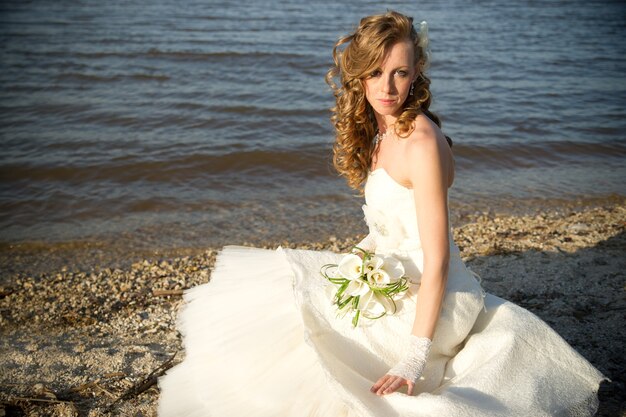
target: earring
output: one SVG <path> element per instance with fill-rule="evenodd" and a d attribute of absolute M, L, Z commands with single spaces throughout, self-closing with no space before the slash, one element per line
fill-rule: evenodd
<path fill-rule="evenodd" d="M 409 95 L 412 96 L 413 96 L 414 92 L 414 85 L 412 82 L 410 89 Z"/>

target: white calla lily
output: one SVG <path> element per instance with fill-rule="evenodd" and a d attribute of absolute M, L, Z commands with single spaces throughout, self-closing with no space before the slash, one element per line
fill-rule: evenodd
<path fill-rule="evenodd" d="M 385 270 L 381 269 L 376 269 L 367 273 L 367 279 L 369 284 L 376 287 L 380 287 L 390 283 L 391 279 L 389 275 Z"/>
<path fill-rule="evenodd" d="M 370 290 L 360 297 L 357 307 L 357 309 L 362 311 L 367 310 L 368 307 L 371 302 L 374 298 L 375 296 L 374 292 Z"/>
<path fill-rule="evenodd" d="M 341 276 L 352 281 L 359 279 L 362 275 L 363 260 L 358 256 L 354 254 L 348 254 L 342 258 L 338 266 L 338 271 Z"/>
<path fill-rule="evenodd" d="M 365 295 L 369 291 L 371 291 L 369 285 L 365 282 L 359 279 L 360 280 L 352 280 L 348 285 L 345 291 L 346 294 L 353 296 L 361 296 Z"/>
<path fill-rule="evenodd" d="M 383 265 L 385 260 L 381 257 L 376 255 L 374 255 L 367 259 L 364 263 L 364 274 L 366 275 L 374 271 L 380 269 Z"/>
<path fill-rule="evenodd" d="M 396 310 L 396 306 L 394 302 L 384 295 L 382 294 L 375 294 L 376 300 L 379 305 L 383 308 L 386 313 L 390 314 L 394 314 Z"/>
<path fill-rule="evenodd" d="M 385 306 L 378 300 L 380 296 L 373 291 L 370 291 L 360 298 L 357 308 L 363 312 L 366 316 L 371 317 L 377 317 L 383 315 L 386 311 Z"/>
<path fill-rule="evenodd" d="M 391 257 L 384 257 L 384 265 L 383 269 L 388 275 L 390 279 L 389 283 L 393 283 L 396 282 L 404 276 L 405 272 L 404 266 L 398 259 Z"/>

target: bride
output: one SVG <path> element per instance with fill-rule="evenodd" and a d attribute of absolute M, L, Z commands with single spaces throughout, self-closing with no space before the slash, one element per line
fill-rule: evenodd
<path fill-rule="evenodd" d="M 425 72 L 429 62 L 427 29 L 424 21 L 418 34 L 410 18 L 392 11 L 362 19 L 355 32 L 338 40 L 333 52 L 335 64 L 326 77 L 336 97 L 332 120 L 335 127 L 334 164 L 352 187 L 365 190 L 364 213 L 371 233 L 357 246 L 384 259 L 395 259 L 408 280 L 406 294 L 396 302 L 396 309 L 377 319 L 362 318 L 357 328 L 349 318 L 339 317 L 332 303 L 336 287 L 319 273 L 324 265 L 341 263 L 347 258 L 330 252 L 279 249 L 275 251 L 240 247 L 225 247 L 218 257 L 210 283 L 188 290 L 178 324 L 184 339 L 186 358 L 159 381 L 161 392 L 159 411 L 160 416 L 518 416 L 592 416 L 598 408 L 597 389 L 604 377 L 540 319 L 522 308 L 483 291 L 474 274 L 464 264 L 450 232 L 447 191 L 455 179 L 451 141 L 441 132 L 439 119 L 430 111 L 430 82 Z"/>

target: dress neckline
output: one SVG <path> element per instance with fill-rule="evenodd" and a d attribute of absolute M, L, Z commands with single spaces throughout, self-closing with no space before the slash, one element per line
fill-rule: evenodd
<path fill-rule="evenodd" d="M 412 188 L 408 188 L 398 182 L 387 172 L 385 168 L 381 167 L 374 170 L 370 171 L 370 176 L 374 175 L 380 172 L 386 177 L 394 184 L 398 187 L 408 192 L 412 192 L 415 190 Z"/>

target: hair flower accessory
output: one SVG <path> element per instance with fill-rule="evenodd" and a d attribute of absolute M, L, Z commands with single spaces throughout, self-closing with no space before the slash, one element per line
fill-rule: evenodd
<path fill-rule="evenodd" d="M 429 45 L 428 32 L 428 24 L 426 21 L 422 21 L 420 24 L 419 39 L 419 46 L 423 49 L 427 49 Z"/>
<path fill-rule="evenodd" d="M 419 40 L 418 45 L 421 49 L 423 56 L 423 68 L 427 69 L 430 63 L 429 37 L 428 36 L 428 24 L 425 20 L 420 23 Z"/>

